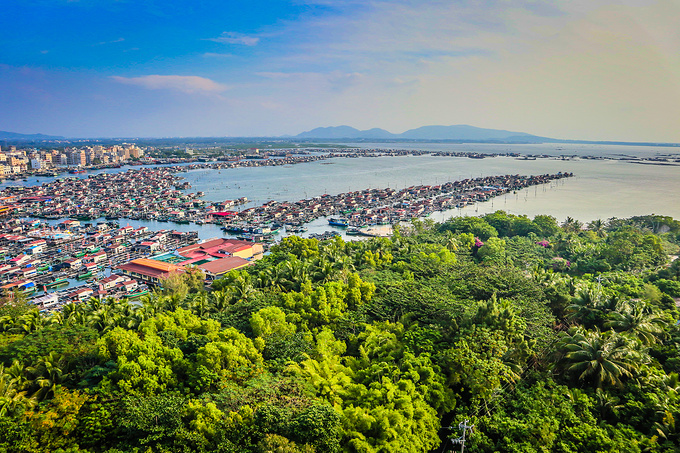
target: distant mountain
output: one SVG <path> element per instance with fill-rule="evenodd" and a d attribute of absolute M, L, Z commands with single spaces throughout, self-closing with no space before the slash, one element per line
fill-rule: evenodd
<path fill-rule="evenodd" d="M 399 138 L 423 140 L 501 140 L 510 137 L 528 137 L 531 135 L 525 133 L 502 130 L 480 128 L 466 125 L 456 125 L 452 126 L 425 126 L 409 130 L 399 135 Z"/>
<path fill-rule="evenodd" d="M 376 139 L 441 140 L 498 141 L 523 142 L 551 141 L 552 139 L 531 135 L 526 133 L 492 129 L 487 129 L 466 125 L 454 125 L 452 126 L 425 126 L 409 130 L 400 134 L 393 134 L 383 129 L 375 128 L 363 131 L 349 126 L 321 127 L 299 134 L 294 138 L 335 139 Z"/>
<path fill-rule="evenodd" d="M 359 130 L 355 128 L 347 126 L 338 126 L 334 127 L 319 127 L 312 130 L 297 135 L 296 138 L 315 138 L 338 139 L 356 139 L 363 138 L 386 139 L 394 138 L 394 134 L 382 129 L 376 128 L 364 131 Z"/>
<path fill-rule="evenodd" d="M 24 134 L 4 131 L 0 131 L 0 140 L 32 141 L 47 140 L 59 140 L 64 139 L 64 137 L 58 136 L 53 136 L 41 134 Z"/>

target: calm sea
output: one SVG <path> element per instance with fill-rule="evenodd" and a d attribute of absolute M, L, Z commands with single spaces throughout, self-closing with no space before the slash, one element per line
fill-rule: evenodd
<path fill-rule="evenodd" d="M 503 174 L 533 174 L 573 172 L 576 176 L 548 185 L 529 189 L 442 215 L 432 214 L 436 221 L 452 215 L 479 215 L 501 209 L 514 214 L 549 214 L 561 221 L 570 216 L 582 221 L 649 214 L 669 215 L 680 219 L 680 166 L 646 165 L 617 160 L 593 160 L 576 157 L 556 157 L 528 160 L 505 157 L 474 159 L 462 157 L 438 157 L 426 155 L 371 158 L 338 158 L 326 161 L 283 167 L 245 168 L 221 171 L 207 170 L 190 171 L 185 176 L 192 185 L 192 191 L 202 190 L 210 201 L 246 197 L 258 205 L 270 200 L 289 201 L 368 188 L 400 188 L 420 184 L 434 184 L 460 179 Z M 465 145 L 409 143 L 365 144 L 361 147 L 488 152 L 518 152 L 524 154 L 546 154 L 608 157 L 669 155 L 680 158 L 680 148 L 609 145 Z"/>
<path fill-rule="evenodd" d="M 670 156 L 680 159 L 680 147 L 557 144 L 541 145 L 453 144 L 402 143 L 378 144 L 362 143 L 355 146 L 368 148 L 417 149 L 436 151 L 459 151 L 496 153 L 515 152 L 523 154 L 550 155 L 555 157 L 524 160 L 508 157 L 473 159 L 462 157 L 409 156 L 369 158 L 340 158 L 298 165 L 220 170 L 192 170 L 182 175 L 193 185 L 187 192 L 203 191 L 207 200 L 220 201 L 246 197 L 251 201 L 246 207 L 258 205 L 270 200 L 290 201 L 369 188 L 400 188 L 421 184 L 431 185 L 460 179 L 503 174 L 531 175 L 573 171 L 575 177 L 499 197 L 491 201 L 449 212 L 432 214 L 432 218 L 440 222 L 453 215 L 480 215 L 500 209 L 515 214 L 525 214 L 531 217 L 538 214 L 551 214 L 561 222 L 568 216 L 584 221 L 650 214 L 670 215 L 680 220 L 680 166 L 645 165 L 616 160 L 590 160 L 581 157 Z M 221 232 L 217 226 L 179 225 L 156 222 L 128 221 L 132 225 L 146 225 L 153 229 L 170 228 L 197 230 L 202 238 L 218 236 Z M 330 228 L 321 218 L 310 225 L 310 232 L 320 232 Z M 17 181 L 4 183 L 1 187 L 11 184 L 41 184 L 53 178 L 30 178 L 28 182 Z"/>

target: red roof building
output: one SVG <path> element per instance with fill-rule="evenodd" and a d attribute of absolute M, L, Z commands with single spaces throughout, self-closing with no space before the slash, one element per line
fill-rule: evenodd
<path fill-rule="evenodd" d="M 252 264 L 247 260 L 237 257 L 226 257 L 198 265 L 197 267 L 202 270 L 206 275 L 207 280 L 214 280 L 222 276 L 232 270 L 238 269 Z"/>
<path fill-rule="evenodd" d="M 183 272 L 183 267 L 150 259 L 140 258 L 119 266 L 118 269 L 122 270 L 124 275 L 155 285 L 159 285 L 163 279 L 174 273 Z"/>

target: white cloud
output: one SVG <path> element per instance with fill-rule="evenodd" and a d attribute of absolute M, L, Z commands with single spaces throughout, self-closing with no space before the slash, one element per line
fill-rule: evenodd
<path fill-rule="evenodd" d="M 229 58 L 233 57 L 233 54 L 227 53 L 222 53 L 204 52 L 202 56 L 206 58 Z"/>
<path fill-rule="evenodd" d="M 99 46 L 104 45 L 117 43 L 124 42 L 125 40 L 123 37 L 115 39 L 114 40 L 98 42 L 92 46 Z"/>
<path fill-rule="evenodd" d="M 112 76 L 111 78 L 117 82 L 130 85 L 139 86 L 147 89 L 156 90 L 163 89 L 177 91 L 190 94 L 197 93 L 219 93 L 228 89 L 228 87 L 207 78 L 196 76 L 162 75 L 149 75 L 138 77 L 128 77 Z"/>
<path fill-rule="evenodd" d="M 246 35 L 241 33 L 235 32 L 223 32 L 222 35 L 216 38 L 209 38 L 208 40 L 220 43 L 229 44 L 237 44 L 249 46 L 254 46 L 259 43 L 260 38 L 255 36 Z"/>

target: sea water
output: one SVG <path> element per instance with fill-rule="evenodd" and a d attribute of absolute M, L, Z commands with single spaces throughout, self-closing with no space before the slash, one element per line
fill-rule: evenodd
<path fill-rule="evenodd" d="M 554 215 L 560 222 L 568 216 L 583 221 L 650 214 L 668 215 L 680 219 L 680 166 L 647 165 L 620 160 L 594 160 L 578 158 L 563 159 L 558 157 L 523 160 L 512 157 L 499 157 L 478 159 L 425 155 L 370 158 L 338 158 L 293 166 L 231 169 L 218 172 L 214 170 L 193 170 L 184 175 L 192 185 L 191 191 L 203 191 L 207 200 L 220 201 L 246 197 L 251 201 L 246 207 L 260 205 L 270 200 L 283 201 L 298 201 L 327 193 L 333 195 L 340 193 L 371 188 L 389 188 L 397 189 L 420 184 L 433 185 L 455 180 L 492 175 L 511 174 L 533 175 L 562 172 L 573 172 L 575 177 L 505 195 L 492 200 L 441 214 L 433 214 L 431 218 L 440 221 L 452 215 L 479 215 L 501 209 L 514 214 L 525 214 L 531 217 L 538 214 Z M 609 145 L 605 151 L 613 153 L 629 152 L 629 148 Z M 426 144 L 418 144 L 420 149 L 428 149 Z"/>
<path fill-rule="evenodd" d="M 295 165 L 225 169 L 220 170 L 206 169 L 191 170 L 181 174 L 192 186 L 187 192 L 204 191 L 206 201 L 222 201 L 248 197 L 249 203 L 239 208 L 258 206 L 270 200 L 293 202 L 326 194 L 336 194 L 370 188 L 391 188 L 399 190 L 412 185 L 434 185 L 457 180 L 491 175 L 512 174 L 531 175 L 573 171 L 574 177 L 504 195 L 489 201 L 442 213 L 435 213 L 430 217 L 440 222 L 453 215 L 480 215 L 498 210 L 531 217 L 540 214 L 552 215 L 561 222 L 568 216 L 586 222 L 597 219 L 651 214 L 668 215 L 680 220 L 680 166 L 662 165 L 644 165 L 619 159 L 625 156 L 652 157 L 665 155 L 680 159 L 680 147 L 564 144 L 519 145 L 491 144 L 403 143 L 360 143 L 356 147 L 487 153 L 518 153 L 524 155 L 547 155 L 552 157 L 526 160 L 509 157 L 491 157 L 483 159 L 426 155 L 416 156 L 337 158 Z M 221 233 L 217 225 L 180 225 L 160 222 L 130 221 L 121 218 L 120 225 L 146 226 L 155 230 L 163 228 L 198 231 L 201 238 L 213 237 Z M 1 185 L 33 185 L 54 180 L 54 178 L 32 177 L 27 181 L 8 181 Z M 310 233 L 329 229 L 326 222 L 321 219 L 310 224 Z M 128 170 L 124 167 L 120 169 L 100 170 L 76 176 L 81 177 L 102 172 L 118 172 Z M 605 159 L 601 160 L 586 159 L 587 155 Z"/>

